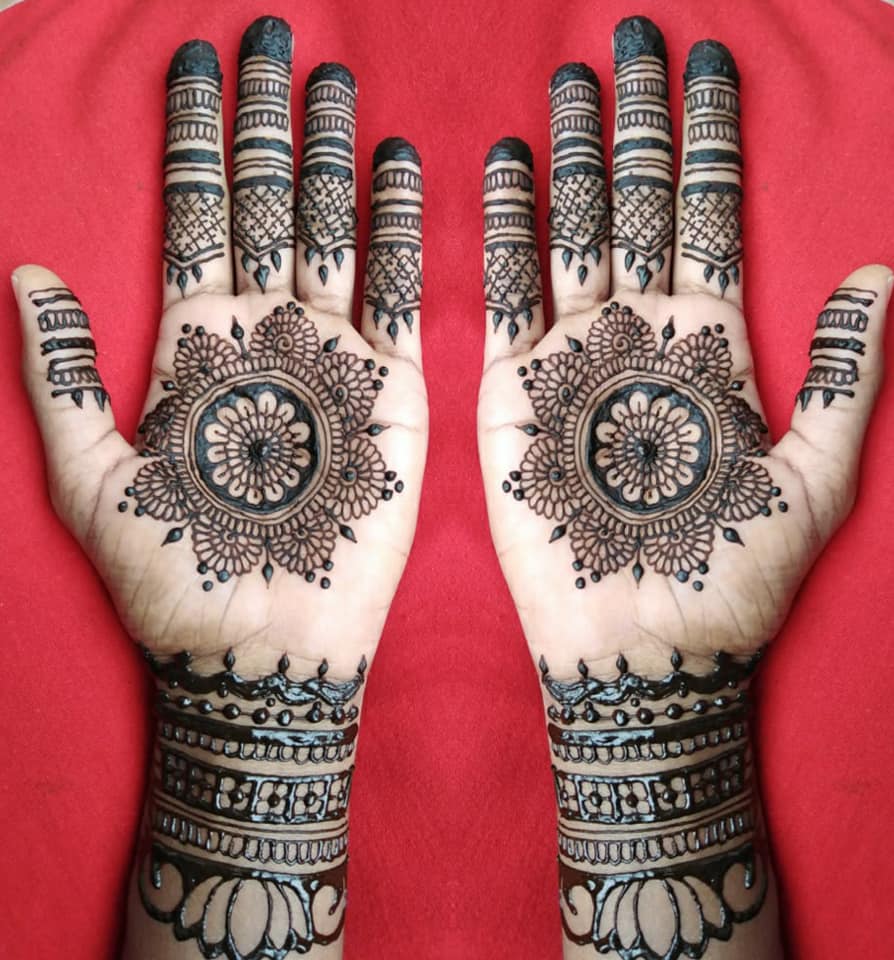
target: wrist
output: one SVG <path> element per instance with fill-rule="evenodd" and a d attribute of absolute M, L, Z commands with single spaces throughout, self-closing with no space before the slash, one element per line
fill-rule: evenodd
<path fill-rule="evenodd" d="M 565 682 L 552 676 L 545 661 L 540 661 L 559 818 L 559 863 L 563 924 L 567 941 L 629 956 L 624 950 L 641 949 L 637 957 L 707 956 L 712 940 L 729 940 L 741 926 L 758 915 L 766 899 L 768 863 L 759 825 L 748 722 L 748 689 L 760 654 L 744 660 L 717 654 L 710 670 L 696 674 L 683 669 L 682 657 L 674 651 L 670 671 L 655 680 L 630 672 L 624 657 L 618 657 L 616 677 L 599 681 L 580 663 L 578 676 Z"/>
<path fill-rule="evenodd" d="M 347 814 L 366 661 L 361 661 L 353 678 L 330 680 L 325 660 L 311 678 L 293 679 L 285 656 L 271 675 L 247 678 L 236 671 L 232 653 L 224 658 L 223 669 L 204 674 L 194 670 L 187 654 L 165 662 L 146 655 L 156 681 L 157 732 L 147 810 L 146 837 L 140 865 L 139 892 L 144 911 L 155 921 L 171 925 L 177 939 L 194 939 L 205 956 L 215 955 L 216 945 L 229 944 L 224 955 L 236 957 L 289 944 L 300 952 L 335 942 L 340 937 L 344 918 L 348 830 Z"/>

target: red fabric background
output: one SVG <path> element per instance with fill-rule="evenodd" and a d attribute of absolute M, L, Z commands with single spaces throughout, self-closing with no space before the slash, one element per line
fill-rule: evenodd
<path fill-rule="evenodd" d="M 824 298 L 853 266 L 869 261 L 894 262 L 890 177 L 894 166 L 894 9 L 878 0 L 800 0 L 658 3 L 443 0 L 438 3 L 227 0 L 177 4 L 151 0 L 28 0 L 0 15 L 0 275 L 26 260 L 48 263 L 81 293 L 100 343 L 102 371 L 124 434 L 132 435 L 145 391 L 159 301 L 164 73 L 174 47 L 196 34 L 215 42 L 222 58 L 230 119 L 240 32 L 261 12 L 287 16 L 296 31 L 296 87 L 321 59 L 343 59 L 359 77 L 359 196 L 368 195 L 370 150 L 381 137 L 400 133 L 420 148 L 426 180 L 424 340 L 432 413 L 431 451 L 417 539 L 369 684 L 352 812 L 352 858 L 347 950 L 349 960 L 559 960 L 551 785 L 537 681 L 489 540 L 475 446 L 475 405 L 482 339 L 480 177 L 486 148 L 500 135 L 522 135 L 534 147 L 541 200 L 548 192 L 548 77 L 567 59 L 588 59 L 603 79 L 605 116 L 612 116 L 610 31 L 617 20 L 636 11 L 654 17 L 668 38 L 674 116 L 679 124 L 682 69 L 689 43 L 713 35 L 732 46 L 742 72 L 746 166 L 747 302 L 763 395 L 774 436 L 784 429 L 803 370 L 813 319 Z M 40 448 L 18 373 L 19 338 L 12 295 L 0 287 L 2 427 L 0 716 L 4 748 L 0 786 L 0 955 L 9 960 L 93 960 L 114 955 L 144 778 L 147 692 L 142 668 L 87 561 L 53 516 L 47 499 Z M 781 885 L 786 935 L 792 958 L 888 957 L 892 866 L 891 661 L 894 649 L 890 547 L 894 533 L 894 388 L 887 386 L 867 442 L 859 506 L 814 571 L 762 674 L 760 716 L 763 789 Z M 369 220 L 361 206 L 361 241 Z"/>

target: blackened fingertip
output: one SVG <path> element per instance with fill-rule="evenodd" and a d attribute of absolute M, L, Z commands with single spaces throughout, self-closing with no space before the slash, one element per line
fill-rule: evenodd
<path fill-rule="evenodd" d="M 321 63 L 312 70 L 307 79 L 306 89 L 310 89 L 314 85 L 321 82 L 332 81 L 340 83 L 356 94 L 356 81 L 350 70 L 345 66 L 339 63 L 332 62 L 330 63 Z"/>
<path fill-rule="evenodd" d="M 533 157 L 530 147 L 521 139 L 513 137 L 504 137 L 492 146 L 487 155 L 485 165 L 497 162 L 514 161 L 521 162 L 533 170 Z"/>
<path fill-rule="evenodd" d="M 240 62 L 254 56 L 263 56 L 290 66 L 292 59 L 292 33 L 288 24 L 278 17 L 265 16 L 254 21 L 246 30 L 242 38 L 239 54 Z"/>
<path fill-rule="evenodd" d="M 381 141 L 375 149 L 373 156 L 373 168 L 389 161 L 400 161 L 411 162 L 421 166 L 421 159 L 415 148 L 405 139 L 398 137 L 390 137 Z"/>
<path fill-rule="evenodd" d="M 166 79 L 168 84 L 186 77 L 207 77 L 220 86 L 222 80 L 222 73 L 216 49 L 208 42 L 197 38 L 183 44 L 177 49 L 172 58 Z"/>
<path fill-rule="evenodd" d="M 708 77 L 725 78 L 739 85 L 739 73 L 734 59 L 728 48 L 717 40 L 705 39 L 694 44 L 689 53 L 684 73 L 684 83 L 688 84 L 696 79 Z"/>
<path fill-rule="evenodd" d="M 666 64 L 667 60 L 666 46 L 662 33 L 654 23 L 646 17 L 636 16 L 620 20 L 614 31 L 614 64 L 619 65 L 643 56 L 656 57 Z"/>
<path fill-rule="evenodd" d="M 600 86 L 596 73 L 587 64 L 580 62 L 572 62 L 561 65 L 554 73 L 550 82 L 550 94 L 566 83 L 576 81 L 589 83 L 599 90 Z"/>

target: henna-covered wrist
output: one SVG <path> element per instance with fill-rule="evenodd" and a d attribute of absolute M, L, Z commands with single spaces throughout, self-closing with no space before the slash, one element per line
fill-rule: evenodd
<path fill-rule="evenodd" d="M 743 660 L 717 653 L 712 667 L 700 673 L 684 671 L 682 656 L 674 650 L 670 672 L 655 680 L 631 673 L 623 655 L 617 660 L 618 675 L 612 680 L 595 680 L 581 660 L 577 679 L 566 681 L 553 678 L 543 657 L 540 661 L 559 817 L 559 864 L 563 926 L 569 941 L 626 959 L 669 960 L 704 957 L 712 940 L 730 940 L 737 926 L 757 916 L 766 899 L 768 863 L 759 825 L 748 730 L 748 685 L 761 653 Z"/>
<path fill-rule="evenodd" d="M 250 680 L 236 672 L 233 653 L 225 655 L 222 670 L 211 674 L 194 671 L 188 653 L 163 662 L 146 653 L 158 686 L 156 702 L 157 730 L 147 811 L 146 837 L 139 867 L 139 894 L 145 910 L 155 920 L 172 925 L 177 940 L 193 940 L 203 956 L 245 960 L 262 957 L 276 960 L 337 941 L 343 927 L 347 864 L 347 813 L 366 661 L 362 659 L 353 678 L 330 680 L 325 660 L 311 678 L 293 679 L 285 655 L 274 673 Z"/>

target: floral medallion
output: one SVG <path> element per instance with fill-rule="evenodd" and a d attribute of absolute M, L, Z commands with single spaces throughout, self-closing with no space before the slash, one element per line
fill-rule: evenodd
<path fill-rule="evenodd" d="M 174 358 L 174 380 L 163 382 L 166 393 L 139 428 L 147 461 L 124 493 L 136 503 L 135 512 L 171 524 L 163 543 L 178 542 L 189 530 L 204 588 L 249 572 L 259 568 L 269 583 L 276 565 L 313 583 L 321 572 L 331 571 L 337 538 L 357 540 L 350 523 L 367 515 L 404 486 L 387 467 L 373 439 L 386 428 L 369 420 L 388 369 L 337 349 L 338 337 L 321 344 L 316 329 L 298 305 L 291 303 L 277 308 L 257 325 L 246 344 L 245 332 L 234 318 L 229 338 L 184 325 Z M 321 575 L 319 585 L 328 589 L 331 580 Z M 122 512 L 128 508 L 127 499 L 118 505 Z"/>
<path fill-rule="evenodd" d="M 759 415 L 738 395 L 744 383 L 731 380 L 732 360 L 722 326 L 706 327 L 677 341 L 672 317 L 661 331 L 660 344 L 650 326 L 626 306 L 613 303 L 603 309 L 588 331 L 586 343 L 568 337 L 568 348 L 518 369 L 536 418 L 520 428 L 535 440 L 502 488 L 553 523 L 551 542 L 567 536 L 573 551 L 573 569 L 598 583 L 603 576 L 630 568 L 638 584 L 647 569 L 687 583 L 693 574 L 705 575 L 717 534 L 730 543 L 743 544 L 738 531 L 730 525 L 771 513 L 771 502 L 781 494 L 759 459 L 764 456 L 767 430 Z M 702 580 L 691 579 L 695 590 L 704 589 Z M 575 586 L 585 588 L 587 579 L 579 575 Z"/>

